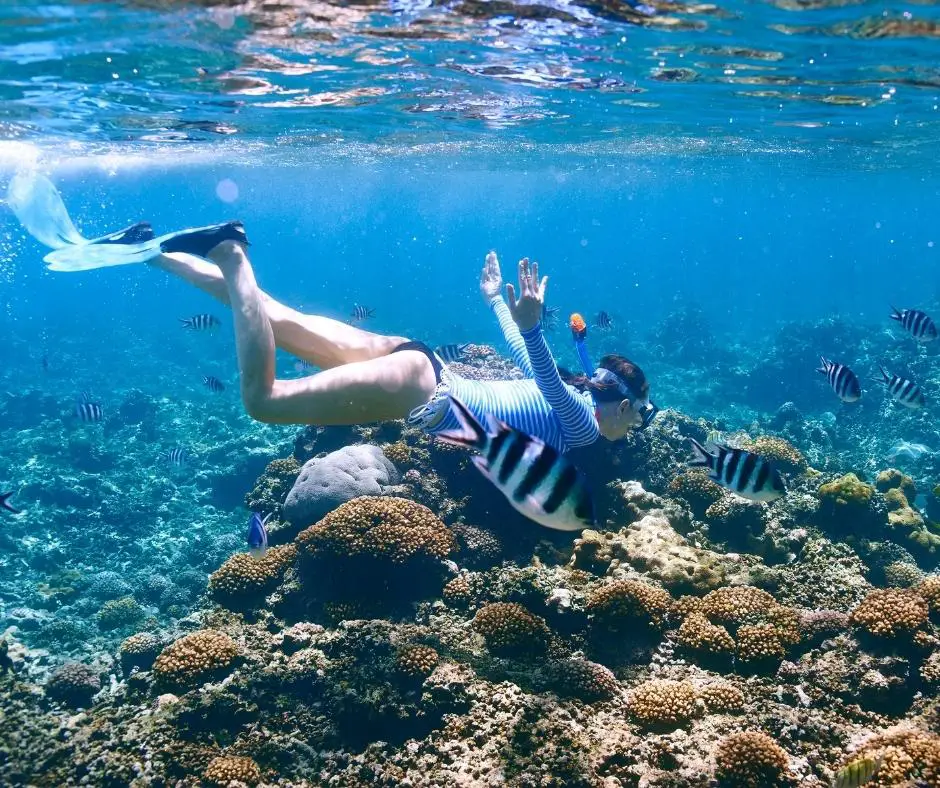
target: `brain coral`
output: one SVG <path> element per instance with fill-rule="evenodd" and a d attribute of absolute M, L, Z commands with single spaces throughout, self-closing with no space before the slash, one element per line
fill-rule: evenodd
<path fill-rule="evenodd" d="M 806 472 L 809 466 L 807 460 L 799 450 L 783 438 L 771 436 L 760 436 L 752 441 L 745 443 L 742 447 L 771 462 L 781 472 L 792 475 L 798 475 Z"/>
<path fill-rule="evenodd" d="M 90 705 L 92 697 L 100 691 L 101 687 L 99 676 L 90 666 L 80 663 L 68 663 L 63 665 L 52 674 L 45 687 L 46 694 L 50 699 L 69 706 L 84 707 Z"/>
<path fill-rule="evenodd" d="M 433 647 L 420 644 L 409 644 L 398 650 L 395 660 L 396 668 L 400 673 L 412 677 L 425 677 L 431 674 L 439 663 L 439 654 Z"/>
<path fill-rule="evenodd" d="M 544 653 L 548 643 L 550 631 L 542 618 L 534 615 L 521 605 L 514 603 L 490 603 L 479 609 L 473 620 L 473 628 L 483 636 L 490 651 L 497 656 L 533 656 Z"/>
<path fill-rule="evenodd" d="M 155 661 L 153 671 L 159 683 L 165 687 L 184 689 L 198 685 L 217 677 L 231 668 L 239 654 L 238 645 L 227 635 L 216 630 L 206 629 L 194 632 L 184 636 L 164 648 Z"/>
<path fill-rule="evenodd" d="M 628 708 L 634 719 L 643 726 L 657 728 L 672 728 L 679 727 L 689 722 L 700 713 L 697 696 L 694 687 L 687 681 L 652 680 L 638 686 L 630 693 Z"/>
<path fill-rule="evenodd" d="M 208 587 L 209 594 L 215 601 L 232 610 L 243 612 L 256 608 L 264 602 L 264 597 L 273 590 L 298 552 L 293 544 L 271 548 L 261 557 L 255 557 L 247 553 L 238 553 L 227 559 L 210 577 Z"/>
<path fill-rule="evenodd" d="M 580 658 L 573 658 L 552 663 L 548 671 L 552 687 L 562 697 L 574 697 L 589 703 L 597 701 L 609 700 L 615 697 L 619 690 L 619 684 L 613 673 L 603 665 Z"/>
<path fill-rule="evenodd" d="M 656 629 L 662 628 L 671 609 L 673 601 L 669 593 L 659 588 L 642 582 L 631 580 L 620 580 L 605 585 L 594 591 L 588 598 L 585 610 L 594 617 L 595 622 L 602 623 L 605 628 L 616 630 L 644 625 Z"/>
<path fill-rule="evenodd" d="M 874 637 L 884 639 L 902 639 L 911 640 L 915 632 L 928 622 L 928 604 L 921 596 L 906 589 L 873 589 L 851 613 L 850 620 L 853 625 Z"/>
<path fill-rule="evenodd" d="M 249 757 L 233 756 L 218 756 L 208 764 L 203 775 L 203 782 L 209 786 L 220 788 L 225 788 L 233 782 L 253 788 L 261 781 L 261 771 L 257 764 Z"/>
<path fill-rule="evenodd" d="M 722 788 L 772 788 L 786 785 L 789 777 L 788 770 L 789 759 L 787 754 L 773 739 L 762 733 L 750 731 L 732 734 L 720 742 L 716 752 L 716 776 Z"/>

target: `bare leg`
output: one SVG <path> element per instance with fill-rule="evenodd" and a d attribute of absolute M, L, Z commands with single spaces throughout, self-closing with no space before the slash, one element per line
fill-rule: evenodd
<path fill-rule="evenodd" d="M 320 425 L 353 424 L 401 418 L 430 398 L 436 387 L 434 370 L 427 356 L 415 351 L 405 351 L 369 360 L 349 363 L 303 379 L 279 380 L 275 378 L 275 339 L 271 323 L 267 316 L 267 303 L 257 285 L 249 262 L 242 246 L 226 240 L 209 253 L 222 272 L 233 314 L 242 396 L 246 410 L 253 418 L 270 423 L 304 423 Z"/>
<path fill-rule="evenodd" d="M 364 361 L 388 355 L 393 349 L 408 340 L 403 337 L 385 336 L 369 332 L 329 318 L 299 313 L 259 290 L 277 347 L 325 369 L 356 361 Z M 174 253 L 160 255 L 151 264 L 183 279 L 225 304 L 230 305 L 229 294 L 221 272 L 217 266 L 193 255 Z"/>

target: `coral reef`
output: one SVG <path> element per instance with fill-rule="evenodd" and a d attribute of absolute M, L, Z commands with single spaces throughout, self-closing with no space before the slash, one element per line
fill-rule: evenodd
<path fill-rule="evenodd" d="M 123 671 L 127 674 L 136 668 L 146 671 L 150 669 L 163 647 L 163 642 L 159 637 L 153 634 L 144 632 L 133 635 L 125 639 L 121 644 L 119 650 L 119 658 Z"/>
<path fill-rule="evenodd" d="M 439 653 L 432 647 L 419 644 L 413 644 L 402 647 L 398 652 L 396 658 L 396 665 L 399 672 L 410 677 L 425 677 L 431 674 L 439 661 Z"/>
<path fill-rule="evenodd" d="M 73 707 L 86 707 L 90 704 L 92 699 L 101 689 L 101 685 L 98 673 L 89 666 L 82 663 L 67 663 L 56 670 L 50 677 L 45 686 L 46 695 L 52 700 Z"/>
<path fill-rule="evenodd" d="M 572 658 L 554 662 L 549 666 L 550 688 L 562 697 L 573 697 L 589 703 L 610 700 L 616 697 L 621 689 L 613 673 L 603 665 L 580 658 Z"/>
<path fill-rule="evenodd" d="M 790 784 L 789 761 L 787 754 L 775 741 L 765 734 L 758 732 L 746 731 L 730 735 L 721 741 L 715 755 L 715 775 L 721 785 L 730 788 L 772 788 Z"/>
<path fill-rule="evenodd" d="M 672 597 L 660 588 L 638 581 L 622 580 L 606 584 L 597 589 L 588 597 L 585 608 L 596 624 L 607 630 L 635 630 L 640 627 L 662 628 L 670 611 L 672 604 Z"/>
<path fill-rule="evenodd" d="M 632 717 L 645 727 L 667 729 L 686 725 L 700 713 L 696 691 L 692 684 L 682 681 L 654 680 L 639 685 L 630 693 L 628 705 Z"/>
<path fill-rule="evenodd" d="M 121 629 L 135 626 L 144 618 L 145 614 L 138 602 L 131 595 L 115 600 L 108 600 L 101 608 L 97 614 L 97 619 L 99 627 L 104 630 L 110 630 Z"/>
<path fill-rule="evenodd" d="M 209 763 L 203 774 L 203 782 L 207 785 L 216 788 L 226 788 L 233 783 L 254 788 L 261 780 L 261 772 L 257 764 L 250 757 L 236 756 L 218 756 Z"/>
<path fill-rule="evenodd" d="M 236 643 L 226 634 L 217 630 L 205 629 L 184 636 L 164 648 L 154 662 L 153 672 L 160 685 L 170 689 L 187 689 L 209 681 L 222 675 L 232 667 L 239 654 L 239 649 Z"/>
<path fill-rule="evenodd" d="M 759 436 L 751 441 L 745 441 L 741 447 L 772 462 L 775 468 L 784 474 L 795 476 L 805 473 L 809 467 L 807 460 L 799 450 L 784 438 L 773 436 Z"/>
<path fill-rule="evenodd" d="M 295 545 L 285 545 L 269 549 L 264 556 L 257 557 L 244 553 L 235 554 L 226 560 L 209 578 L 208 591 L 211 598 L 229 609 L 243 612 L 254 609 L 264 603 L 264 597 L 276 587 L 284 572 L 296 557 L 297 551 Z"/>
<path fill-rule="evenodd" d="M 277 520 L 281 519 L 283 505 L 286 497 L 301 470 L 301 466 L 294 457 L 287 457 L 271 461 L 266 467 L 263 473 L 256 481 L 253 489 L 245 495 L 245 504 L 250 511 L 257 512 L 266 517 L 270 515 Z"/>
<path fill-rule="evenodd" d="M 488 648 L 494 655 L 509 657 L 532 657 L 542 655 L 546 650 L 550 633 L 544 619 L 534 615 L 520 604 L 496 602 L 488 604 L 479 609 L 473 619 L 473 629 L 482 635 Z"/>
<path fill-rule="evenodd" d="M 850 618 L 852 625 L 862 630 L 869 635 L 879 639 L 911 642 L 915 632 L 927 623 L 929 610 L 927 601 L 916 593 L 903 589 L 874 589 L 852 612 Z"/>

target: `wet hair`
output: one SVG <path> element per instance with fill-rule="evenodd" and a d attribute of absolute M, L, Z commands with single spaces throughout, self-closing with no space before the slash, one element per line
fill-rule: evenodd
<path fill-rule="evenodd" d="M 625 357 L 615 354 L 608 354 L 602 357 L 598 366 L 615 374 L 628 388 L 634 400 L 645 400 L 649 393 L 649 384 L 641 368 Z M 585 375 L 574 375 L 566 370 L 559 368 L 560 374 L 565 382 L 583 391 L 589 391 L 597 402 L 618 402 L 625 398 L 617 385 L 598 383 Z"/>

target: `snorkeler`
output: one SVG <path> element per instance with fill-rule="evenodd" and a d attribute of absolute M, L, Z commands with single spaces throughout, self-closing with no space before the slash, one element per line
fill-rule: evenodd
<path fill-rule="evenodd" d="M 460 427 L 450 407 L 450 394 L 460 399 L 484 424 L 489 415 L 562 451 L 604 439 L 616 440 L 643 426 L 647 414 L 653 409 L 648 397 L 648 385 L 641 370 L 623 356 L 607 355 L 592 373 L 564 383 L 544 337 L 540 323 L 548 278 L 539 279 L 538 266 L 523 259 L 518 265 L 518 290 L 508 283 L 504 300 L 501 270 L 495 252 L 488 255 L 480 277 L 480 292 L 497 317 L 514 361 L 526 376 L 522 381 L 472 381 L 455 374 L 426 344 L 403 337 L 379 335 L 326 317 L 303 314 L 271 298 L 258 287 L 246 250 L 247 241 L 240 223 L 177 232 L 133 244 L 61 244 L 46 258 L 56 270 L 79 270 L 144 261 L 181 278 L 232 307 L 242 398 L 247 414 L 260 421 L 281 424 L 348 425 L 402 418 L 434 435 Z M 29 193 L 38 193 L 55 221 L 71 223 L 52 184 L 36 175 L 35 180 L 12 207 L 37 239 L 67 235 L 48 231 L 37 233 L 37 201 Z M 297 379 L 275 378 L 275 346 L 321 368 L 319 374 Z M 78 236 L 73 227 L 67 236 Z"/>

